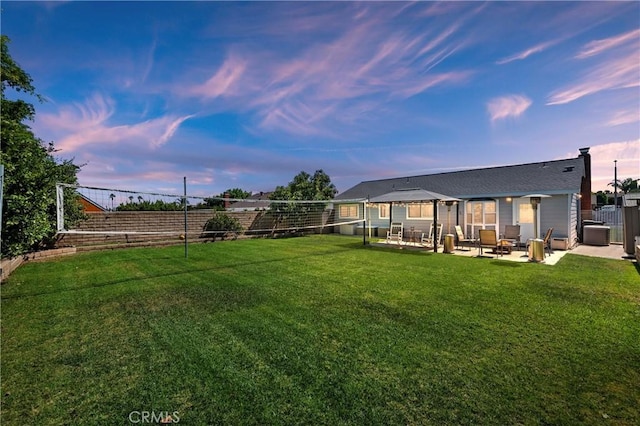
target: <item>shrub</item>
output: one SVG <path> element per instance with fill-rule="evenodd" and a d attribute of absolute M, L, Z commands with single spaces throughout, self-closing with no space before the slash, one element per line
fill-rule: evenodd
<path fill-rule="evenodd" d="M 220 234 L 222 239 L 231 234 L 233 234 L 235 238 L 237 233 L 242 232 L 243 228 L 239 220 L 224 213 L 215 213 L 213 217 L 207 221 L 204 227 L 203 231 L 216 232 L 212 235 L 215 242 L 216 236 Z"/>

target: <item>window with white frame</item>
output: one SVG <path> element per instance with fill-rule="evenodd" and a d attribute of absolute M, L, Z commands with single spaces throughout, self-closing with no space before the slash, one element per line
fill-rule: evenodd
<path fill-rule="evenodd" d="M 433 220 L 433 203 L 412 203 L 407 205 L 407 219 L 426 220 Z"/>
<path fill-rule="evenodd" d="M 480 200 L 478 201 L 469 201 L 466 205 L 466 231 L 468 235 L 476 235 L 479 229 L 496 229 L 497 221 L 497 204 L 495 200 Z"/>
<path fill-rule="evenodd" d="M 339 216 L 340 218 L 351 219 L 358 219 L 359 217 L 359 205 L 357 204 L 341 204 L 339 207 Z"/>
<path fill-rule="evenodd" d="M 387 219 L 389 218 L 390 206 L 389 204 L 379 204 L 378 207 L 379 219 Z"/>

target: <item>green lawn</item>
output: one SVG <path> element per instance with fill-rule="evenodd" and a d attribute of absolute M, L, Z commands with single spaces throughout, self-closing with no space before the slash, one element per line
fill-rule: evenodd
<path fill-rule="evenodd" d="M 333 235 L 273 240 L 261 239 L 190 245 L 188 260 L 180 247 L 134 249 L 83 254 L 43 263 L 25 263 L 1 287 L 2 353 L 2 425 L 130 424 L 130 412 L 177 412 L 181 424 L 493 424 L 638 424 L 640 420 L 640 275 L 635 263 L 567 255 L 555 266 L 521 263 L 363 246 L 358 239 Z"/>

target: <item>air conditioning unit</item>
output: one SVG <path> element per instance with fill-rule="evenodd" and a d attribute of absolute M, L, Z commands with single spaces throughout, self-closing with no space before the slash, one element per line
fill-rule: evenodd
<path fill-rule="evenodd" d="M 345 235 L 354 235 L 355 233 L 355 226 L 352 224 L 348 224 L 350 225 L 340 225 L 340 234 Z"/>

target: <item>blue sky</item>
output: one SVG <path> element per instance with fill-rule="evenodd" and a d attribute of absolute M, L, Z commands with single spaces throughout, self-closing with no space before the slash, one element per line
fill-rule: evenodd
<path fill-rule="evenodd" d="M 208 196 L 236 186 L 255 193 L 287 184 L 299 171 L 325 170 L 341 192 L 364 180 L 577 157 L 580 147 L 591 146 L 594 190 L 607 189 L 617 159 L 619 177 L 640 177 L 640 2 L 384 2 L 2 2 L 2 7 L 2 33 L 11 37 L 10 54 L 32 76 L 37 90 L 48 101 L 37 105 L 36 119 L 31 125 L 38 137 L 56 143 L 60 156 L 84 165 L 79 175 L 80 184 L 132 190 L 182 192 L 182 177 L 187 176 L 190 194 Z"/>

